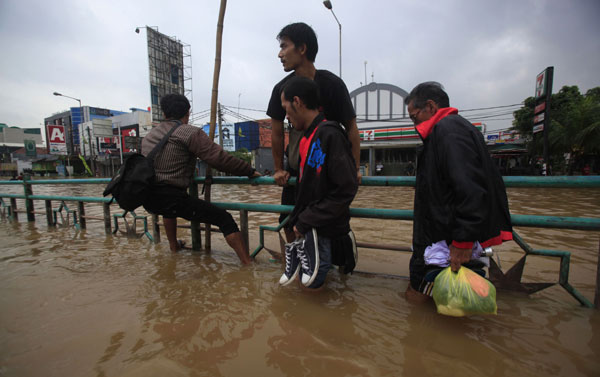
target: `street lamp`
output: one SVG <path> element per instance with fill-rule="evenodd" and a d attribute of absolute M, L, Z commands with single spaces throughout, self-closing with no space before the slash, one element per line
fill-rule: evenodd
<path fill-rule="evenodd" d="M 339 75 L 341 79 L 342 77 L 342 26 L 332 9 L 332 5 L 331 1 L 327 0 L 323 1 L 323 3 L 326 8 L 330 10 L 335 19 L 338 24 L 339 28 Z"/>
<path fill-rule="evenodd" d="M 56 92 L 54 92 L 53 95 L 57 96 L 61 96 L 73 99 L 79 102 L 79 106 L 81 110 L 82 107 L 81 104 L 81 100 L 76 98 L 72 97 Z"/>
<path fill-rule="evenodd" d="M 60 96 L 72 99 L 78 101 L 79 104 L 80 114 L 81 119 L 79 125 L 81 127 L 83 123 L 84 118 L 83 111 L 80 99 L 62 94 L 54 91 L 53 95 L 58 96 Z M 90 153 L 90 160 L 92 164 L 92 167 L 95 171 L 95 164 L 93 158 L 93 151 L 92 147 L 90 131 L 88 127 L 88 138 Z M 84 150 L 84 154 L 85 156 L 85 152 Z M 72 128 L 72 123 L 71 126 Z"/>
<path fill-rule="evenodd" d="M 140 33 L 140 29 L 149 28 L 154 29 L 152 30 L 158 31 L 158 27 L 156 26 L 140 26 L 142 27 L 137 27 L 135 28 L 135 32 L 139 34 Z"/>

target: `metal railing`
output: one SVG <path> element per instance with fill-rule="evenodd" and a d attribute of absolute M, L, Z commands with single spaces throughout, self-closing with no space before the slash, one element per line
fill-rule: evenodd
<path fill-rule="evenodd" d="M 133 219 L 131 225 L 127 219 L 127 210 L 111 216 L 110 210 L 112 199 L 99 197 L 82 197 L 33 194 L 33 185 L 88 184 L 107 184 L 110 178 L 80 179 L 49 179 L 31 180 L 27 178 L 22 181 L 0 181 L 0 185 L 23 185 L 25 194 L 16 194 L 0 193 L 0 210 L 2 214 L 16 220 L 19 212 L 25 212 L 29 221 L 35 221 L 35 215 L 41 214 L 34 211 L 33 200 L 45 200 L 45 215 L 49 226 L 58 225 L 59 215 L 63 225 L 70 226 L 70 218 L 73 217 L 73 226 L 77 229 L 85 229 L 87 220 L 103 220 L 106 234 L 113 234 L 119 231 L 119 218 L 124 221 L 127 235 L 136 234 L 136 221 L 142 221 L 144 228 L 142 235 L 154 242 L 160 242 L 160 236 L 158 216 L 152 215 L 152 232 L 150 232 L 146 216 L 138 216 L 133 211 L 129 213 Z M 600 249 L 599 255 L 594 305 L 568 283 L 571 252 L 566 251 L 552 250 L 534 250 L 513 230 L 514 239 L 525 253 L 523 264 L 527 255 L 539 255 L 561 258 L 558 283 L 583 306 L 592 307 L 600 305 Z M 514 215 L 510 216 L 514 227 L 531 227 L 596 231 L 600 230 L 600 218 L 552 216 Z M 572 176 L 532 177 L 512 176 L 504 177 L 505 187 L 592 188 L 600 188 L 600 176 Z M 291 213 L 293 206 L 253 203 L 212 202 L 218 207 L 228 210 L 240 211 L 240 229 L 248 242 L 248 212 Z M 350 208 L 351 217 L 403 220 L 413 221 L 413 210 L 405 210 L 368 208 Z M 415 186 L 415 177 L 363 177 L 361 186 Z M 275 185 L 274 179 L 270 177 L 262 177 L 251 179 L 244 177 L 213 177 L 210 184 L 230 184 Z M 264 247 L 264 231 L 279 231 L 283 224 L 276 226 L 259 225 L 259 246 L 253 251 L 252 256 L 256 256 Z M 192 249 L 201 250 L 201 224 L 191 223 Z M 85 203 L 95 203 L 103 205 L 103 217 L 86 216 L 85 211 Z M 198 195 L 198 185 L 206 182 L 205 177 L 196 177 L 189 188 L 192 195 Z M 390 249 L 409 251 L 409 248 L 401 248 L 385 245 L 359 244 L 360 247 Z M 17 209 L 16 199 L 25 199 L 25 211 Z M 70 209 L 65 202 L 77 202 L 77 210 Z M 210 245 L 210 227 L 206 233 L 206 244 Z M 52 200 L 60 203 L 58 208 L 52 208 Z M 548 286 L 554 283 L 534 283 Z M 291 178 L 290 184 L 295 184 L 295 178 Z M 521 284 L 519 274 L 516 286 Z M 5 203 L 3 199 L 10 199 L 10 204 Z M 112 230 L 111 217 L 115 224 Z M 63 211 L 67 214 L 65 221 Z M 511 270 L 519 266 L 515 265 Z"/>

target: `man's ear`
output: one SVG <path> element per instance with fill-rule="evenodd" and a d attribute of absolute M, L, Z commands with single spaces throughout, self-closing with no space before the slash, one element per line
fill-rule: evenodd
<path fill-rule="evenodd" d="M 427 104 L 431 106 L 432 114 L 435 114 L 439 109 L 440 108 L 436 102 L 432 100 L 427 100 Z"/>
<path fill-rule="evenodd" d="M 300 54 L 305 56 L 306 55 L 307 47 L 305 43 L 304 42 L 301 46 L 297 47 L 297 49 Z"/>
<path fill-rule="evenodd" d="M 297 106 L 299 106 L 304 103 L 302 101 L 298 96 L 294 96 L 293 99 L 293 103 Z"/>

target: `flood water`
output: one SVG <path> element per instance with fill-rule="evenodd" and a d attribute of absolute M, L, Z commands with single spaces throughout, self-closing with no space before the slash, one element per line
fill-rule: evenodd
<path fill-rule="evenodd" d="M 515 292 L 498 291 L 498 315 L 454 318 L 437 315 L 433 303 L 422 305 L 407 303 L 402 294 L 408 285 L 408 253 L 360 249 L 357 270 L 364 271 L 348 277 L 332 270 L 324 290 L 308 294 L 296 286 L 280 287 L 277 283 L 283 267 L 263 250 L 254 266 L 241 267 L 233 252 L 227 248 L 220 234 L 213 234 L 213 251 L 170 253 L 163 231 L 161 244 L 153 244 L 145 237 L 105 236 L 103 222 L 89 220 L 86 231 L 59 226 L 49 229 L 44 215 L 37 215 L 35 223 L 29 223 L 21 212 L 18 222 L 0 220 L 0 376 L 417 376 L 600 376 L 600 311 L 583 307 L 558 285 L 529 296 Z M 593 302 L 600 232 L 523 228 L 515 229 L 534 248 L 572 251 L 570 283 L 589 300 Z M 600 189 L 536 189 L 512 188 L 508 190 L 511 213 L 562 216 L 600 217 Z M 359 242 L 410 246 L 412 222 L 353 218 L 352 225 Z M 413 189 L 402 187 L 361 187 L 353 207 L 412 209 Z M 213 186 L 213 200 L 278 204 L 279 188 L 266 186 Z M 523 280 L 529 282 L 558 282 L 559 259 L 532 256 L 527 259 Z M 34 194 L 99 196 L 103 188 L 98 185 L 33 185 Z M 258 245 L 258 224 L 275 225 L 277 214 L 250 213 L 250 250 Z M 513 241 L 496 249 L 505 272 L 524 254 Z M 101 205 L 87 204 L 86 214 L 102 216 Z M 267 246 L 278 249 L 278 238 L 267 231 Z M 0 186 L 2 192 L 23 193 L 20 186 Z M 179 229 L 179 237 L 191 243 L 188 229 Z M 36 202 L 36 211 L 44 213 L 44 202 Z"/>

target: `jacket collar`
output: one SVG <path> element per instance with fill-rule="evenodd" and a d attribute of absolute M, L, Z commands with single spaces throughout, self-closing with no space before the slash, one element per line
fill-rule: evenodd
<path fill-rule="evenodd" d="M 427 138 L 432 131 L 435 125 L 444 118 L 449 115 L 455 114 L 459 113 L 457 109 L 452 107 L 445 108 L 440 108 L 433 116 L 433 117 L 415 126 L 415 129 L 423 141 Z"/>
<path fill-rule="evenodd" d="M 307 136 L 311 135 L 315 127 L 321 123 L 322 122 L 326 120 L 323 114 L 319 113 L 320 114 L 316 116 L 309 127 L 304 131 L 304 135 Z"/>

